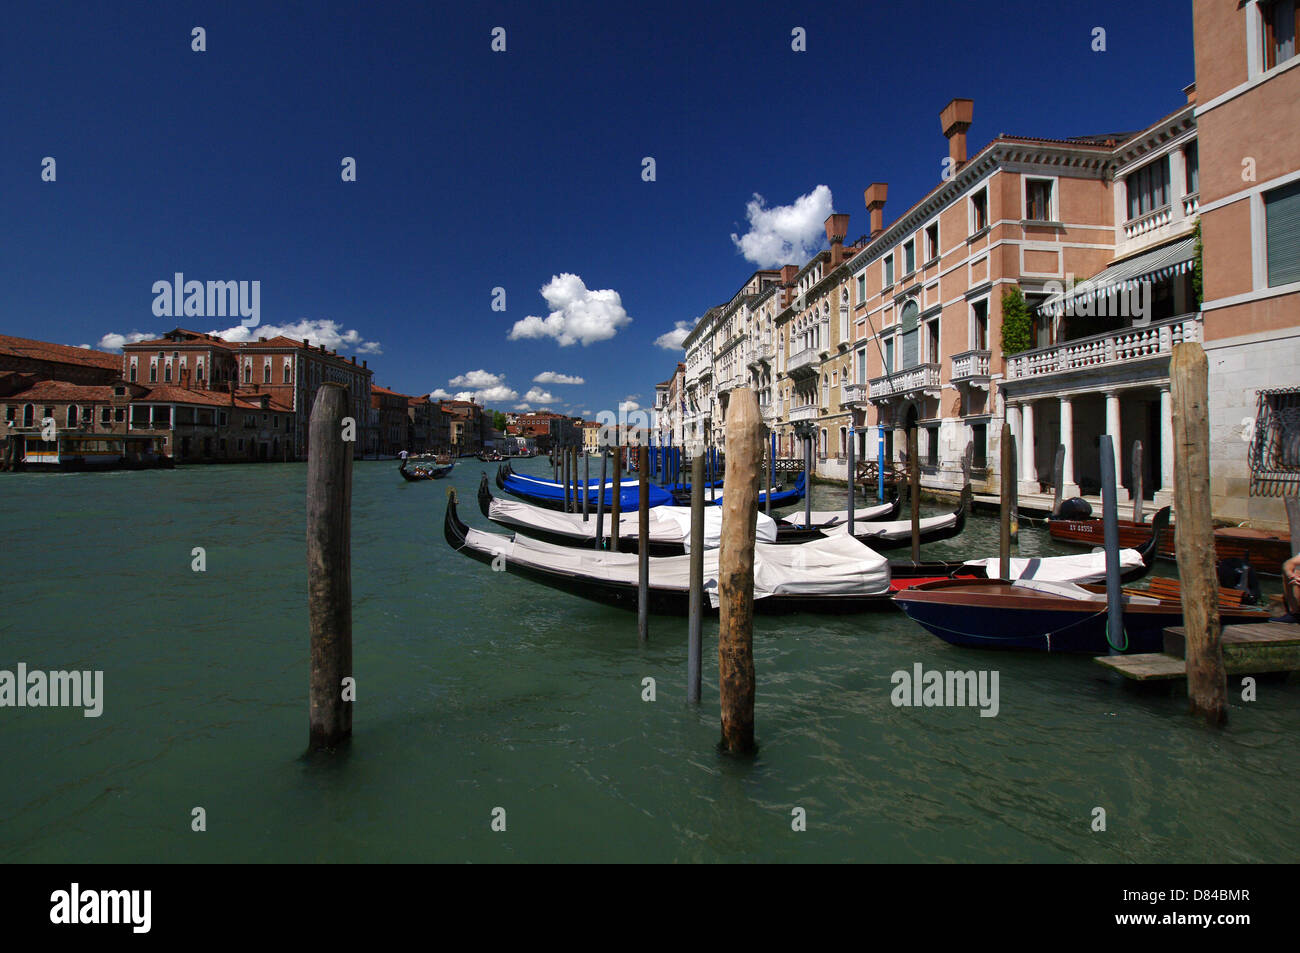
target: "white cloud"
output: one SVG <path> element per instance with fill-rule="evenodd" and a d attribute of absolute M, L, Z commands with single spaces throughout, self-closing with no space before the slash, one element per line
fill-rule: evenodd
<path fill-rule="evenodd" d="M 625 411 L 629 412 L 636 411 L 641 409 L 639 403 L 634 400 L 626 400 L 619 403 L 619 407 L 620 411 Z"/>
<path fill-rule="evenodd" d="M 451 399 L 452 395 L 443 388 L 436 388 L 427 396 L 432 400 Z"/>
<path fill-rule="evenodd" d="M 666 332 L 655 339 L 655 345 L 666 350 L 681 350 L 684 346 L 684 340 L 693 328 L 693 323 L 686 321 L 677 321 L 673 330 Z"/>
<path fill-rule="evenodd" d="M 450 379 L 449 384 L 453 386 L 476 388 L 484 388 L 496 386 L 503 382 L 505 376 L 490 373 L 480 368 Z"/>
<path fill-rule="evenodd" d="M 508 336 L 508 340 L 554 338 L 562 347 L 580 343 L 584 346 L 614 337 L 619 328 L 632 322 L 623 307 L 619 293 L 611 289 L 595 290 L 587 288 L 579 276 L 567 272 L 553 278 L 540 291 L 552 310 L 547 317 L 528 316 L 514 324 Z"/>
<path fill-rule="evenodd" d="M 277 326 L 266 324 L 250 327 L 240 325 L 222 330 L 214 330 L 207 332 L 230 342 L 254 341 L 261 337 L 271 338 L 280 335 L 301 341 L 308 341 L 314 346 L 324 345 L 327 349 L 350 351 L 359 354 L 382 354 L 381 344 L 376 341 L 365 341 L 357 330 L 343 330 L 339 322 L 326 319 L 304 319 L 296 323 Z"/>
<path fill-rule="evenodd" d="M 532 387 L 524 396 L 525 401 L 543 404 L 557 401 L 554 396 L 542 388 L 536 387 Z"/>
<path fill-rule="evenodd" d="M 531 410 L 531 405 L 525 402 L 514 405 L 514 410 L 522 411 L 526 411 Z"/>
<path fill-rule="evenodd" d="M 491 402 L 505 402 L 519 400 L 518 392 L 503 384 L 493 386 L 475 390 L 464 390 L 456 393 L 454 399 L 459 400 L 472 401 L 481 405 Z"/>
<path fill-rule="evenodd" d="M 98 343 L 100 349 L 116 352 L 121 351 L 125 344 L 154 339 L 159 336 L 158 334 L 134 331 L 126 334 L 122 334 L 111 332 L 102 336 Z"/>
<path fill-rule="evenodd" d="M 731 239 L 744 258 L 760 267 L 776 267 L 787 263 L 802 264 L 819 251 L 825 241 L 824 222 L 833 210 L 831 190 L 825 185 L 818 185 L 812 192 L 798 197 L 792 204 L 767 208 L 763 197 L 756 192 L 747 207 L 748 232 L 742 236 L 732 233 Z"/>
<path fill-rule="evenodd" d="M 584 378 L 577 376 L 573 376 L 551 371 L 547 371 L 536 375 L 533 379 L 533 383 L 548 384 L 558 384 L 581 385 L 585 383 Z"/>

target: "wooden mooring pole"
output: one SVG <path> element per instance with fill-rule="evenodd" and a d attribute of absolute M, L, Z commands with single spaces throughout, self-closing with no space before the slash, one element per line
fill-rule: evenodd
<path fill-rule="evenodd" d="M 1063 444 L 1058 446 L 1056 452 L 1053 471 L 1054 495 L 1052 509 L 1052 515 L 1058 515 L 1063 501 L 1064 480 L 1064 466 L 1065 448 Z"/>
<path fill-rule="evenodd" d="M 1099 440 L 1099 459 L 1101 471 L 1103 542 L 1106 576 L 1108 618 L 1106 631 L 1108 647 L 1108 654 L 1115 655 L 1127 650 L 1127 638 L 1123 622 L 1122 590 L 1120 577 L 1117 487 L 1115 449 L 1111 434 L 1101 434 Z"/>
<path fill-rule="evenodd" d="M 638 449 L 639 496 L 638 505 L 638 635 L 640 643 L 645 643 L 648 639 L 649 537 L 649 463 L 648 448 L 642 443 Z"/>
<path fill-rule="evenodd" d="M 1143 444 L 1138 440 L 1133 443 L 1132 456 L 1133 517 L 1133 523 L 1142 524 L 1144 520 L 1143 512 L 1144 500 L 1143 473 Z"/>
<path fill-rule="evenodd" d="M 693 452 L 691 462 L 691 506 L 689 602 L 687 692 L 688 702 L 698 704 L 701 699 L 703 568 L 704 558 L 704 487 L 705 473 L 703 456 L 698 452 Z"/>
<path fill-rule="evenodd" d="M 335 748 L 352 736 L 352 692 L 345 693 L 344 679 L 353 678 L 350 544 L 353 444 L 343 440 L 343 419 L 347 416 L 349 401 L 344 386 L 327 382 L 319 387 L 309 422 L 306 522 L 310 647 L 309 704 L 309 747 L 314 750 Z"/>
<path fill-rule="evenodd" d="M 1018 481 L 1013 473 L 1010 485 L 1009 524 L 1010 542 L 1018 546 L 1019 519 L 1018 514 Z M 1018 463 L 1018 448 L 1016 438 L 1013 434 L 1010 438 L 1012 464 Z"/>
<path fill-rule="evenodd" d="M 1175 464 L 1174 499 L 1176 531 L 1175 548 L 1181 583 L 1181 596 L 1186 637 L 1186 664 L 1190 713 L 1204 717 L 1211 725 L 1223 725 L 1227 719 L 1226 679 L 1222 654 L 1217 579 L 1210 494 L 1208 364 L 1203 348 L 1196 342 L 1184 342 L 1173 346 L 1170 369 Z"/>
<path fill-rule="evenodd" d="M 582 455 L 583 463 L 583 481 L 582 504 L 582 514 L 584 523 L 589 520 L 590 469 L 590 455 L 584 450 Z"/>
<path fill-rule="evenodd" d="M 604 496 L 607 475 L 608 453 L 602 446 L 601 452 L 600 485 L 597 493 L 596 512 L 596 549 L 601 550 L 605 548 L 604 533 L 604 515 L 605 511 Z"/>
<path fill-rule="evenodd" d="M 854 534 L 855 486 L 855 447 L 856 437 L 851 421 L 848 430 L 847 462 L 848 480 L 848 507 L 847 530 L 850 537 Z"/>
<path fill-rule="evenodd" d="M 719 675 L 723 749 L 732 754 L 748 755 L 754 752 L 755 669 L 753 655 L 753 596 L 760 439 L 763 426 L 756 395 L 748 387 L 732 391 L 726 419 L 728 485 L 724 494 L 718 572 L 720 611 L 719 642 Z"/>
<path fill-rule="evenodd" d="M 611 544 L 610 549 L 615 552 L 619 551 L 620 535 L 622 466 L 622 445 L 614 447 L 613 476 L 611 491 L 611 521 L 610 534 Z"/>
<path fill-rule="evenodd" d="M 918 436 L 918 428 L 913 428 L 908 431 L 909 496 L 910 500 L 911 524 L 911 551 L 913 564 L 919 563 L 920 533 L 920 518 Z"/>
<path fill-rule="evenodd" d="M 1014 490 L 1015 474 L 1015 454 L 1010 424 L 1004 423 L 1000 435 L 1000 466 L 999 519 L 999 578 L 1005 580 L 1010 577 L 1010 561 L 1011 535 L 1010 531 L 1011 497 Z"/>

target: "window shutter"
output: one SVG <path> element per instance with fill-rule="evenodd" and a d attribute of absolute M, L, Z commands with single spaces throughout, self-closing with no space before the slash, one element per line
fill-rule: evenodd
<path fill-rule="evenodd" d="M 1272 287 L 1300 281 L 1300 180 L 1265 194 L 1266 228 L 1266 243 L 1268 267 L 1268 285 Z"/>

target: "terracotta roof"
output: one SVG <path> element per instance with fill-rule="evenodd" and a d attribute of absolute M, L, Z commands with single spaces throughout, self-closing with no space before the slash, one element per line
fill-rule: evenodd
<path fill-rule="evenodd" d="M 131 343 L 124 345 L 124 349 L 165 350 L 186 347 L 218 347 L 233 350 L 238 346 L 217 336 L 182 328 L 176 328 L 166 334 L 180 333 L 187 336 L 188 340 L 177 342 L 163 337 Z"/>
<path fill-rule="evenodd" d="M 7 400 L 13 402 L 33 402 L 37 401 L 108 402 L 113 399 L 113 385 L 81 385 L 52 380 L 42 380 L 34 383 L 31 387 L 10 396 Z"/>
<path fill-rule="evenodd" d="M 97 367 L 121 372 L 122 360 L 120 355 L 96 350 L 76 347 L 5 335 L 0 335 L 0 354 L 23 358 Z"/>

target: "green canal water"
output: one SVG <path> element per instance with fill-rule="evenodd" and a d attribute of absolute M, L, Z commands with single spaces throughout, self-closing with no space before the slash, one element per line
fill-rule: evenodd
<path fill-rule="evenodd" d="M 1295 861 L 1300 844 L 1291 798 L 1300 743 L 1300 685 L 1261 681 L 1256 702 L 1243 702 L 1232 679 L 1230 725 L 1214 733 L 1187 716 L 1183 698 L 1117 684 L 1089 659 L 950 648 L 897 614 L 759 619 L 756 628 L 758 758 L 746 763 L 717 753 L 716 625 L 705 627 L 704 702 L 696 709 L 685 703 L 685 620 L 653 618 L 650 644 L 638 647 L 635 616 L 574 599 L 478 564 L 449 550 L 440 533 L 447 484 L 459 488 L 469 523 L 486 526 L 471 501 L 481 465 L 468 459 L 443 483 L 406 484 L 388 461 L 356 464 L 353 518 L 356 731 L 349 749 L 333 757 L 306 758 L 308 649 L 304 544 L 305 465 L 232 466 L 97 475 L 21 474 L 2 477 L 0 668 L 103 670 L 105 702 L 99 719 L 72 709 L 0 708 L 0 859 L 7 862 L 538 861 Z M 987 719 L 974 708 L 895 708 L 890 674 L 919 662 L 927 669 L 998 670 L 1001 710 Z M 996 523 L 980 516 L 960 539 L 926 548 L 931 557 L 996 554 Z M 1041 528 L 1022 533 L 1022 553 L 1059 553 Z M 844 498 L 818 486 L 813 505 L 826 509 Z M 206 550 L 206 573 L 190 569 L 195 546 Z M 191 831 L 193 808 L 206 811 L 206 832 Z M 806 811 L 807 831 L 791 830 L 795 807 Z M 1096 806 L 1106 810 L 1106 831 L 1091 830 Z M 506 831 L 490 829 L 497 807 L 506 809 Z M 642 701 L 646 677 L 656 679 L 656 701 Z M 541 474 L 544 460 L 519 468 Z"/>

